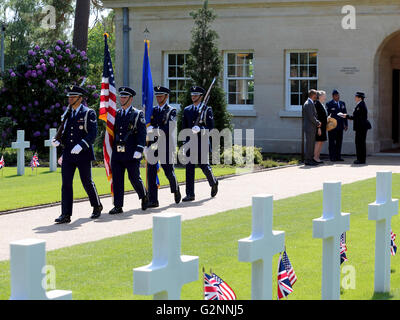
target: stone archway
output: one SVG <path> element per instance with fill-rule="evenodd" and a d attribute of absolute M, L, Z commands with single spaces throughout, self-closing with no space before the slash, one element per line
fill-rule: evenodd
<path fill-rule="evenodd" d="M 379 146 L 377 151 L 384 151 L 400 149 L 400 30 L 391 34 L 383 41 L 378 50 L 375 59 L 375 98 L 374 105 L 376 106 L 374 115 L 376 130 L 374 130 L 374 140 L 378 142 Z"/>

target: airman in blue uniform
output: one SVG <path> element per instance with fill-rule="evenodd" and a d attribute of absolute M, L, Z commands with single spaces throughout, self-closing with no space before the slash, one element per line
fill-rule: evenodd
<path fill-rule="evenodd" d="M 108 213 L 112 215 L 123 213 L 124 195 L 124 184 L 125 170 L 127 170 L 129 179 L 133 187 L 141 200 L 141 209 L 146 211 L 148 202 L 147 192 L 140 176 L 140 163 L 142 159 L 146 140 L 146 126 L 143 112 L 137 109 L 132 106 L 133 98 L 136 94 L 134 90 L 128 87 L 122 87 L 118 89 L 120 96 L 120 102 L 122 107 L 117 112 L 114 127 L 114 140 L 111 161 L 111 167 L 113 179 L 114 201 L 114 208 Z"/>
<path fill-rule="evenodd" d="M 147 129 L 148 133 L 152 133 L 156 130 L 162 131 L 164 139 L 158 139 L 158 135 L 154 137 L 154 141 L 149 142 L 148 148 L 154 148 L 156 149 L 154 153 L 155 157 L 160 157 L 161 165 L 168 180 L 169 180 L 171 193 L 173 193 L 175 202 L 177 205 L 181 200 L 181 195 L 177 179 L 175 173 L 173 159 L 175 144 L 170 144 L 172 137 L 170 137 L 170 128 L 174 125 L 176 129 L 176 119 L 177 113 L 176 109 L 167 104 L 167 101 L 170 93 L 170 89 L 160 86 L 154 88 L 155 95 L 158 105 L 153 108 L 153 112 L 151 118 L 150 125 Z M 157 163 L 148 163 L 148 170 L 149 208 L 159 207 L 158 196 L 157 175 L 158 167 Z M 161 148 L 160 143 L 165 141 L 165 145 Z"/>
<path fill-rule="evenodd" d="M 218 191 L 218 180 L 214 177 L 208 158 L 210 147 L 209 140 L 206 150 L 202 150 L 201 145 L 201 138 L 204 132 L 204 129 L 212 130 L 214 127 L 214 121 L 212 108 L 201 103 L 204 95 L 205 91 L 202 87 L 194 86 L 190 89 L 193 104 L 185 108 L 183 114 L 183 129 L 192 129 L 193 133 L 197 135 L 198 139 L 198 158 L 194 164 L 191 160 L 186 166 L 186 197 L 181 200 L 187 202 L 195 200 L 195 192 L 194 188 L 195 182 L 195 166 L 196 164 L 201 168 L 207 179 L 211 188 L 211 197 L 215 197 Z"/>
<path fill-rule="evenodd" d="M 78 168 L 82 184 L 89 198 L 93 211 L 91 218 L 96 219 L 100 217 L 103 207 L 100 201 L 95 184 L 92 179 L 91 167 L 91 163 L 95 158 L 93 147 L 97 132 L 97 116 L 95 111 L 83 105 L 82 102 L 83 98 L 87 93 L 83 88 L 76 86 L 71 86 L 67 93 L 69 106 L 63 117 L 67 117 L 64 127 L 60 142 L 53 139 L 52 144 L 57 147 L 61 143 L 64 147 L 62 155 L 62 202 L 61 200 L 62 211 L 61 216 L 55 220 L 56 224 L 69 223 L 71 219 L 73 203 L 73 180 L 76 169 Z"/>

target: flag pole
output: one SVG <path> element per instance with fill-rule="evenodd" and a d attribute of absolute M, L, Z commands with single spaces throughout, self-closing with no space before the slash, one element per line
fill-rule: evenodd
<path fill-rule="evenodd" d="M 205 270 L 204 265 L 202 269 L 203 275 L 202 281 L 203 285 L 203 290 L 202 294 L 203 296 L 203 300 L 205 300 L 205 279 L 204 281 L 205 277 Z"/>

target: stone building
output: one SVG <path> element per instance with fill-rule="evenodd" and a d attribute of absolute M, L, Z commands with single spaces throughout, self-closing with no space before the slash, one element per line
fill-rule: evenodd
<path fill-rule="evenodd" d="M 223 82 L 235 128 L 255 128 L 255 144 L 267 152 L 293 153 L 301 151 L 301 106 L 307 90 L 312 87 L 326 91 L 330 101 L 332 89 L 337 89 L 341 94 L 341 100 L 345 101 L 349 112 L 354 111 L 354 92 L 359 91 L 366 92 L 366 102 L 373 129 L 368 133 L 367 146 L 370 154 L 399 147 L 400 131 L 400 2 L 385 0 L 358 0 L 353 2 L 338 0 L 290 0 L 210 0 L 209 4 L 219 16 L 212 26 L 220 35 L 219 46 L 224 62 Z M 151 42 L 150 57 L 154 84 L 169 86 L 173 91 L 170 104 L 176 103 L 176 98 L 187 79 L 182 68 L 190 45 L 193 20 L 188 13 L 202 6 L 203 0 L 145 0 L 103 0 L 104 6 L 116 10 L 116 65 L 117 85 L 130 85 L 138 90 L 137 105 L 141 100 L 140 94 L 144 45 L 144 30 L 148 29 Z M 344 153 L 355 154 L 354 132 L 350 129 L 345 135 L 343 149 Z"/>

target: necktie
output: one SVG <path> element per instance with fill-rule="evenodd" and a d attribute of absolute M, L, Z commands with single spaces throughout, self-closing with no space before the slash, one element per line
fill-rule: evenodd
<path fill-rule="evenodd" d="M 73 110 L 73 113 L 72 118 L 74 119 L 76 114 L 76 110 Z"/>

